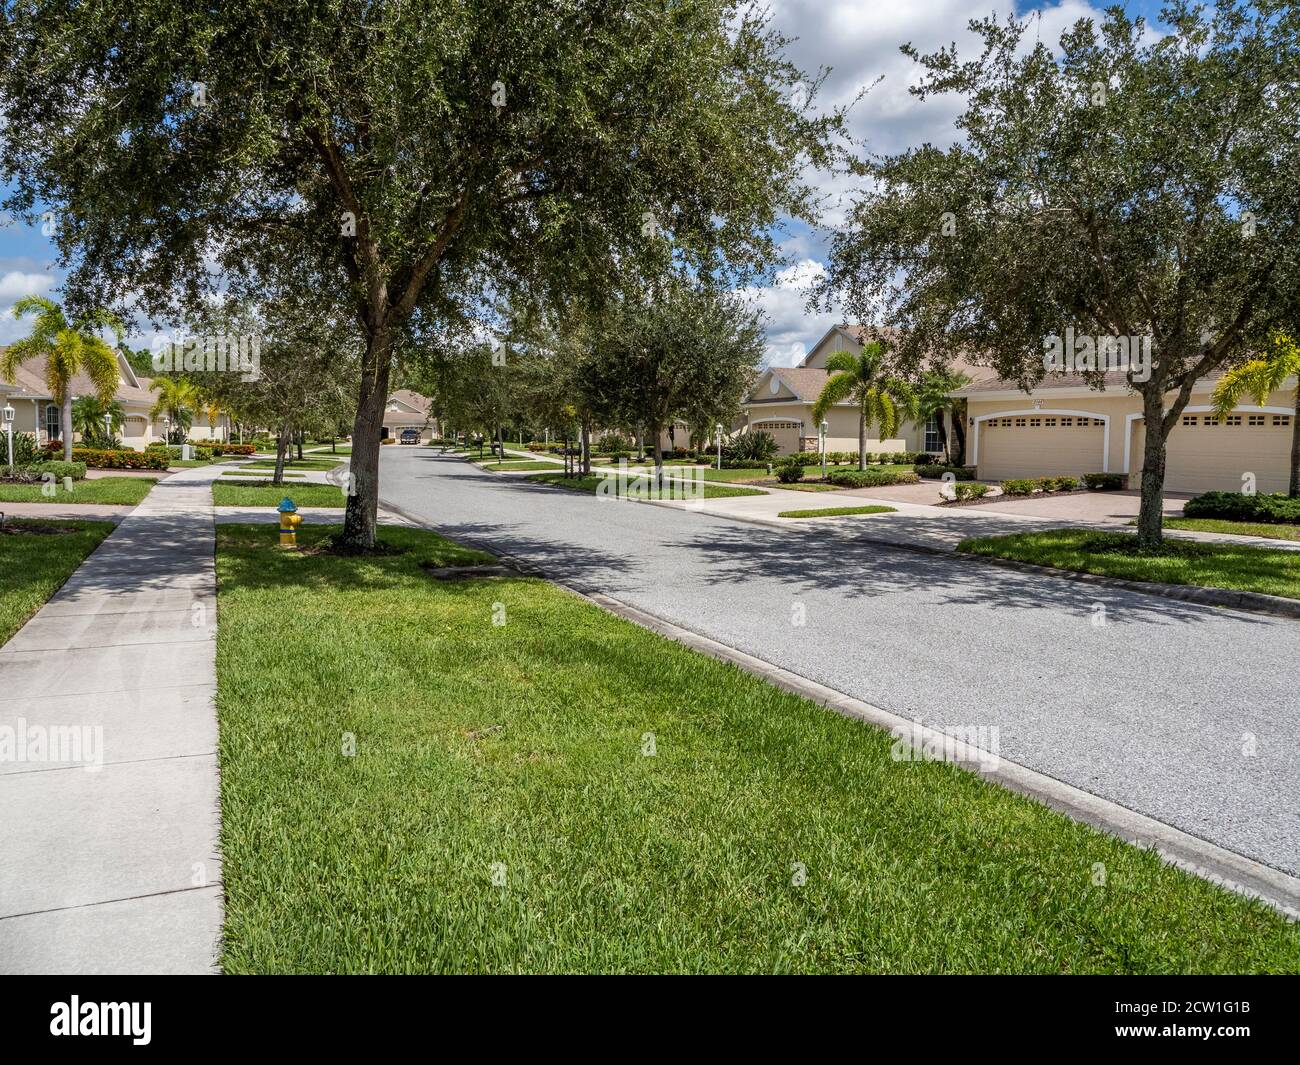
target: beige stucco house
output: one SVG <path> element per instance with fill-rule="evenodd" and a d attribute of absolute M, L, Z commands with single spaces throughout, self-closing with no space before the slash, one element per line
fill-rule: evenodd
<path fill-rule="evenodd" d="M 45 383 L 45 368 L 42 358 L 33 358 L 17 366 L 13 381 L 0 381 L 0 397 L 15 409 L 14 432 L 35 435 L 40 445 L 61 438 L 61 411 Z M 163 415 L 153 420 L 150 415 L 158 395 L 148 389 L 152 379 L 137 376 L 125 358 L 118 354 L 119 383 L 113 397 L 124 406 L 125 420 L 119 435 L 126 446 L 142 450 L 150 443 L 165 439 Z M 214 426 L 210 426 L 205 412 L 197 411 L 188 437 L 195 440 L 226 439 L 229 434 L 229 421 L 223 414 Z M 93 384 L 84 374 L 78 374 L 70 384 L 73 398 L 96 393 Z M 74 444 L 81 438 L 76 434 Z"/>
<path fill-rule="evenodd" d="M 410 428 L 419 430 L 421 443 L 426 442 L 436 436 L 436 423 L 430 416 L 431 401 L 426 397 L 411 390 L 404 389 L 393 392 L 388 398 L 385 409 L 383 430 L 382 434 L 384 438 L 398 438 L 403 430 Z"/>
<path fill-rule="evenodd" d="M 987 377 L 952 394 L 967 401 L 967 460 L 984 480 L 1104 472 L 1126 475 L 1130 487 L 1138 488 L 1144 444 L 1144 427 L 1140 397 L 1129 389 L 1122 371 L 1106 374 L 1104 391 L 1092 390 L 1078 375 L 1064 374 L 1047 378 L 1027 394 L 1013 382 Z M 1289 382 L 1263 405 L 1241 404 L 1225 420 L 1213 417 L 1211 396 L 1218 377 L 1197 381 L 1189 403 L 1169 438 L 1165 487 L 1173 492 L 1238 491 L 1251 482 L 1258 493 L 1287 490 L 1292 423 L 1295 416 L 1295 381 Z"/>
<path fill-rule="evenodd" d="M 760 376 L 744 403 L 745 419 L 743 431 L 765 431 L 774 437 L 782 454 L 819 450 L 819 427 L 811 410 L 830 376 L 825 366 L 830 355 L 841 350 L 857 355 L 875 334 L 867 327 L 843 324 L 830 328 L 796 367 L 771 367 Z M 901 426 L 896 436 L 882 440 L 876 434 L 878 426 L 868 424 L 867 452 L 943 452 L 943 442 L 936 418 L 922 422 L 908 422 Z M 828 451 L 857 452 L 859 419 L 853 402 L 841 402 L 826 415 Z M 955 368 L 973 377 L 990 372 L 961 364 Z"/>

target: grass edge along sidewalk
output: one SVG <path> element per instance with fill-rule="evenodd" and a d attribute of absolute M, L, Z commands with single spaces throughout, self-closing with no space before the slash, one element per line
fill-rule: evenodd
<path fill-rule="evenodd" d="M 0 531 L 0 574 L 4 575 L 0 585 L 0 646 L 6 643 L 68 579 L 115 527 L 113 522 L 97 521 L 8 517 L 5 521 L 5 530 L 25 529 L 29 532 Z M 64 532 L 39 532 L 54 529 L 71 530 Z"/>
<path fill-rule="evenodd" d="M 228 972 L 582 971 L 619 972 L 1139 972 L 1300 970 L 1300 929 L 1265 907 L 1167 866 L 1161 859 L 943 762 L 893 760 L 891 737 L 607 613 L 561 588 L 531 577 L 439 582 L 421 568 L 477 561 L 484 556 L 425 531 L 385 526 L 381 536 L 402 553 L 351 559 L 318 552 L 329 526 L 303 528 L 301 552 L 278 551 L 257 525 L 218 527 L 218 665 L 226 925 L 224 963 Z M 338 645 L 336 621 L 347 616 L 350 640 Z M 282 640 L 285 616 L 296 618 L 294 641 Z"/>
<path fill-rule="evenodd" d="M 566 478 L 563 473 L 528 474 L 526 480 L 593 495 L 603 481 L 610 480 L 616 485 L 610 496 L 635 500 L 646 497 L 652 478 L 648 475 L 637 475 L 621 478 L 617 473 L 591 475 Z M 724 484 L 664 477 L 662 495 L 654 498 L 677 500 L 692 499 L 697 484 L 704 499 L 761 495 L 768 494 L 760 490 Z"/>
<path fill-rule="evenodd" d="M 1132 581 L 1256 593 L 1300 600 L 1300 551 L 1231 543 L 1213 543 L 1167 538 L 1158 554 L 1137 552 L 1135 534 L 1067 528 L 967 539 L 956 545 L 959 552 Z"/>

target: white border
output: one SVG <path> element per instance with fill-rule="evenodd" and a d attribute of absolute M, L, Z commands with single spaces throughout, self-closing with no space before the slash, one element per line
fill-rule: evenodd
<path fill-rule="evenodd" d="M 979 431 L 981 422 L 994 418 L 1017 416 L 1057 415 L 1086 417 L 1091 419 L 1103 421 L 1103 451 L 1101 473 L 1109 472 L 1109 441 L 1111 416 L 1090 411 L 1056 408 L 1034 408 L 993 412 L 977 416 L 974 422 L 974 434 L 971 465 L 979 466 Z"/>

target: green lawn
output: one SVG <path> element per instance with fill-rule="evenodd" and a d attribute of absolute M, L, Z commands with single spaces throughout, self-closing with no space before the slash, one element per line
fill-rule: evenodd
<path fill-rule="evenodd" d="M 896 512 L 896 508 L 882 505 L 864 505 L 864 506 L 824 508 L 820 509 L 794 510 L 779 512 L 778 517 L 787 518 L 805 518 L 871 514 Z"/>
<path fill-rule="evenodd" d="M 1251 536 L 1294 541 L 1300 541 L 1300 525 L 1243 522 L 1219 519 L 1203 518 L 1164 518 L 1164 527 L 1172 529 Z"/>
<path fill-rule="evenodd" d="M 8 518 L 0 533 L 0 572 L 5 576 L 0 582 L 0 645 L 8 641 L 65 581 L 83 560 L 113 529 L 113 523 L 100 521 L 24 519 Z M 40 529 L 56 530 L 49 535 L 37 535 Z"/>
<path fill-rule="evenodd" d="M 319 471 L 328 471 L 337 466 L 343 459 L 333 460 L 322 458 L 311 457 L 300 460 L 286 460 L 284 469 Z M 274 470 L 276 462 L 259 460 L 242 466 L 243 469 L 252 470 Z"/>
<path fill-rule="evenodd" d="M 248 467 L 226 471 L 221 474 L 222 477 L 230 477 L 250 479 L 259 479 L 268 475 L 272 471 L 263 471 Z M 300 472 L 292 472 L 287 470 L 282 473 L 285 478 L 303 478 L 307 474 Z"/>
<path fill-rule="evenodd" d="M 1295 971 L 1300 965 L 1300 927 L 1112 838 L 948 765 L 891 760 L 891 738 L 605 613 L 535 578 L 433 581 L 419 565 L 472 561 L 475 555 L 427 532 L 386 527 L 382 537 L 406 553 L 360 558 L 280 551 L 261 527 L 221 525 L 216 532 L 220 624 L 217 643 L 225 926 L 223 964 L 227 972 L 1106 972 Z M 317 545 L 328 529 L 312 525 L 298 533 L 303 546 Z M 1104 888 L 1092 883 L 1099 862 L 1107 869 Z"/>
<path fill-rule="evenodd" d="M 531 470 L 556 470 L 556 463 L 534 460 L 508 460 L 503 462 L 489 462 L 475 463 L 479 468 L 496 472 L 501 472 Z"/>
<path fill-rule="evenodd" d="M 599 483 L 606 479 L 605 475 L 595 474 L 585 477 L 565 478 L 563 473 L 546 473 L 531 476 L 531 480 L 544 482 L 577 491 L 594 492 Z M 763 494 L 760 490 L 721 484 L 711 484 L 707 483 L 702 486 L 702 498 L 720 498 Z M 632 482 L 632 488 L 649 484 L 649 477 L 641 477 Z M 670 482 L 680 488 L 682 482 Z"/>
<path fill-rule="evenodd" d="M 71 504 L 104 504 L 137 505 L 157 483 L 157 477 L 110 476 L 101 478 L 72 481 L 72 491 L 65 490 L 62 481 L 56 483 L 56 491 L 50 495 L 44 495 L 42 483 L 28 484 L 0 483 L 0 502 L 26 502 L 62 505 Z"/>
<path fill-rule="evenodd" d="M 1249 546 L 1198 543 L 1184 540 L 1166 539 L 1159 555 L 1134 552 L 1136 541 L 1133 534 L 1066 529 L 964 540 L 958 546 L 958 551 L 1011 559 L 1042 565 L 1127 579 L 1258 592 L 1300 599 L 1300 552 Z"/>
<path fill-rule="evenodd" d="M 212 486 L 213 501 L 215 506 L 277 506 L 287 494 L 298 507 L 344 507 L 347 501 L 341 488 L 326 484 L 297 484 L 275 485 L 268 481 L 255 483 L 227 483 L 215 482 Z"/>

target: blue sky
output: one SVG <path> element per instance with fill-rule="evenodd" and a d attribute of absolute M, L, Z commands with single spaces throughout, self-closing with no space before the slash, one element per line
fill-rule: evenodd
<path fill-rule="evenodd" d="M 851 132 L 872 150 L 890 152 L 927 141 L 940 144 L 951 141 L 956 104 L 950 101 L 917 102 L 905 91 L 916 74 L 912 64 L 897 51 L 908 40 L 924 50 L 967 41 L 966 21 L 993 12 L 1041 13 L 1043 40 L 1053 40 L 1079 17 L 1099 18 L 1102 8 L 1081 0 L 1045 4 L 993 2 L 989 0 L 907 0 L 894 4 L 856 0 L 771 0 L 775 26 L 795 39 L 790 54 L 809 73 L 824 65 L 833 69 L 824 86 L 823 99 L 829 105 L 847 103 L 862 86 L 883 75 L 884 81 L 850 113 Z M 816 280 L 825 262 L 827 234 L 797 225 L 788 232 L 785 248 L 793 264 L 779 275 L 777 283 L 746 293 L 766 315 L 769 362 L 786 365 L 795 364 L 838 317 L 834 312 L 809 314 L 805 308 L 808 285 Z M 41 233 L 40 222 L 33 226 L 6 219 L 0 230 L 0 344 L 25 334 L 27 326 L 12 319 L 13 301 L 29 293 L 58 297 L 59 274 L 51 241 Z M 833 226 L 852 191 L 851 186 L 827 182 L 825 224 Z M 1122 6 L 1155 22 L 1162 4 L 1150 0 L 1133 0 Z M 148 330 L 128 341 L 134 346 L 148 346 L 153 332 Z"/>

